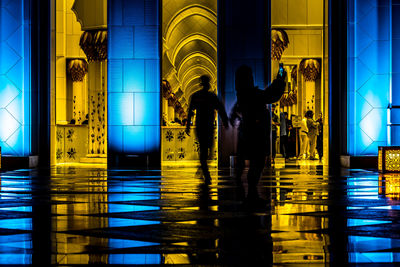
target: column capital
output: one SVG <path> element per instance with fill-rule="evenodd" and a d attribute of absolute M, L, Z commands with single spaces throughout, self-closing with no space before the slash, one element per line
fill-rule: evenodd
<path fill-rule="evenodd" d="M 321 69 L 320 68 L 320 59 L 303 59 L 300 63 L 299 67 L 299 71 L 302 73 L 305 79 L 305 81 L 314 81 L 314 82 L 319 78 Z"/>
<path fill-rule="evenodd" d="M 103 61 L 107 59 L 107 30 L 89 30 L 91 31 L 86 31 L 82 33 L 80 40 L 80 46 L 86 55 L 89 62 L 98 61 Z"/>
<path fill-rule="evenodd" d="M 67 68 L 68 72 L 73 82 L 82 82 L 84 78 L 88 71 L 88 63 L 83 59 L 71 59 L 68 61 Z"/>
<path fill-rule="evenodd" d="M 281 29 L 272 29 L 271 32 L 271 56 L 272 60 L 275 60 L 280 61 L 283 53 L 286 48 L 287 48 L 289 43 L 289 39 L 287 34 L 285 30 Z"/>

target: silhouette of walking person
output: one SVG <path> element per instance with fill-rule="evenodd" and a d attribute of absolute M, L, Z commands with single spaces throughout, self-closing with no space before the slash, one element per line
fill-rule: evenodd
<path fill-rule="evenodd" d="M 214 131 L 215 111 L 218 111 L 219 114 L 225 127 L 229 127 L 227 115 L 224 107 L 215 94 L 209 91 L 210 87 L 210 78 L 207 74 L 200 77 L 200 84 L 203 88 L 192 95 L 188 111 L 188 115 L 186 129 L 186 133 L 190 135 L 190 125 L 194 110 L 196 110 L 196 135 L 199 142 L 199 152 L 201 167 L 206 184 L 211 184 L 211 178 L 207 162 L 208 156 L 213 147 Z"/>
<path fill-rule="evenodd" d="M 257 185 L 264 167 L 266 158 L 270 149 L 270 142 L 271 120 L 270 113 L 266 106 L 279 100 L 284 93 L 286 72 L 280 73 L 270 86 L 263 90 L 260 89 L 254 85 L 252 69 L 244 65 L 237 69 L 235 76 L 235 88 L 237 97 L 237 101 L 232 112 L 234 116 L 230 118 L 231 124 L 239 116 L 240 121 L 237 145 L 237 157 L 236 180 L 241 183 L 241 178 L 245 165 L 245 159 L 250 161 L 249 169 L 247 178 L 248 182 L 248 199 L 258 199 Z"/>

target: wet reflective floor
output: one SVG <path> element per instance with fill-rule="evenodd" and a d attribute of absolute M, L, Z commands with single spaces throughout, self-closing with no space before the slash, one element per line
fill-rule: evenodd
<path fill-rule="evenodd" d="M 230 170 L 216 170 L 212 172 L 213 180 L 210 186 L 204 185 L 195 168 L 179 168 L 143 171 L 137 170 L 112 170 L 65 167 L 48 170 L 20 170 L 0 174 L 0 264 L 8 266 L 36 264 L 44 266 L 49 265 L 108 264 L 113 265 L 152 265 L 165 264 L 267 266 L 273 264 L 281 266 L 292 264 L 331 266 L 365 264 L 387 264 L 400 262 L 400 175 L 380 175 L 376 172 L 364 170 L 344 170 L 341 176 L 328 176 L 328 170 L 320 166 L 299 166 L 293 165 L 279 170 L 265 172 L 258 188 L 260 199 L 254 200 L 246 199 L 247 186 L 239 187 L 234 181 Z"/>

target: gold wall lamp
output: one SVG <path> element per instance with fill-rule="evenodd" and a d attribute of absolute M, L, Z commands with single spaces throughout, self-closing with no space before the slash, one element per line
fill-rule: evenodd
<path fill-rule="evenodd" d="M 378 149 L 378 171 L 382 173 L 395 172 L 400 172 L 400 146 L 379 146 Z"/>

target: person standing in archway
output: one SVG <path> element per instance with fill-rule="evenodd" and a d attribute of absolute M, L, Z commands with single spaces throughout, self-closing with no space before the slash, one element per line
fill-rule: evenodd
<path fill-rule="evenodd" d="M 196 135 L 199 142 L 199 154 L 201 166 L 206 184 L 211 184 L 211 177 L 207 162 L 209 154 L 213 150 L 214 136 L 215 111 L 218 111 L 219 116 L 220 116 L 225 127 L 229 127 L 227 114 L 223 105 L 215 94 L 209 91 L 210 87 L 210 78 L 207 74 L 200 77 L 200 84 L 202 89 L 194 93 L 191 97 L 188 111 L 188 115 L 186 128 L 186 132 L 189 136 L 190 130 L 191 120 L 195 109 L 196 111 Z"/>

